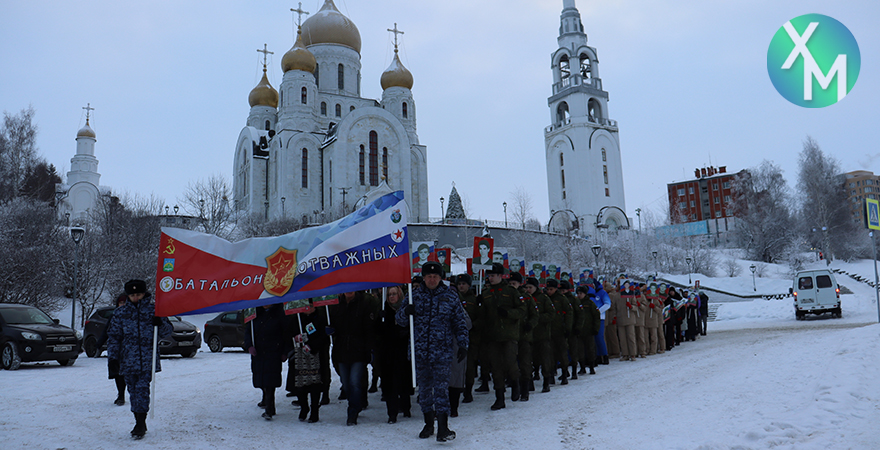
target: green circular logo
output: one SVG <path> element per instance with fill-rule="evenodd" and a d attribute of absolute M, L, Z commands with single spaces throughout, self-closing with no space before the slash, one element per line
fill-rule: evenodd
<path fill-rule="evenodd" d="M 807 14 L 792 19 L 779 28 L 771 40 L 767 55 L 767 68 L 769 76 L 776 90 L 786 99 L 795 105 L 811 108 L 822 108 L 836 103 L 849 93 L 858 78 L 861 60 L 858 44 L 849 29 L 837 20 L 821 14 Z"/>

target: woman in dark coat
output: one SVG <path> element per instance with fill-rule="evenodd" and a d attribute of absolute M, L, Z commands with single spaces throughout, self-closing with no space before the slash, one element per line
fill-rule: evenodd
<path fill-rule="evenodd" d="M 126 387 L 124 377 L 119 372 L 119 361 L 108 357 L 108 379 L 115 380 L 118 394 L 114 404 L 122 407 L 125 403 L 125 391 Z M 101 335 L 96 344 L 96 348 L 100 349 L 108 340 L 108 331 L 113 320 L 113 316 L 111 316 Z M 124 292 L 115 299 L 115 306 L 118 308 L 124 305 L 128 297 Z"/>
<path fill-rule="evenodd" d="M 347 425 L 357 425 L 358 414 L 365 408 L 366 390 L 366 365 L 371 361 L 375 340 L 375 329 L 374 297 L 363 291 L 345 293 L 339 296 L 339 303 L 330 307 L 330 328 L 333 332 L 333 342 L 332 361 L 340 377 L 344 393 L 348 398 Z"/>
<path fill-rule="evenodd" d="M 256 316 L 245 331 L 245 347 L 251 355 L 251 365 L 254 387 L 262 390 L 262 401 L 257 405 L 266 408 L 261 417 L 270 421 L 276 413 L 275 402 L 275 389 L 282 385 L 281 375 L 283 362 L 287 359 L 287 355 L 293 346 L 284 337 L 286 318 L 281 305 L 275 304 L 256 308 Z"/>
<path fill-rule="evenodd" d="M 293 403 L 301 406 L 299 420 L 304 421 L 308 418 L 309 423 L 319 422 L 320 395 L 329 386 L 329 338 L 325 331 L 327 319 L 310 304 L 307 312 L 298 314 L 298 318 L 292 317 L 288 325 L 290 330 L 289 336 L 295 347 L 289 358 L 289 367 L 287 379 L 287 389 L 298 396 L 298 400 Z"/>
<path fill-rule="evenodd" d="M 699 319 L 697 294 L 693 292 L 689 294 L 687 301 L 686 314 L 687 331 L 685 332 L 686 340 L 691 341 L 695 341 L 698 330 Z"/>
<path fill-rule="evenodd" d="M 388 423 L 396 423 L 398 415 L 401 411 L 404 417 L 411 417 L 411 396 L 414 392 L 412 381 L 411 364 L 408 357 L 409 341 L 409 328 L 398 326 L 395 320 L 395 314 L 402 304 L 403 292 L 399 286 L 394 286 L 387 289 L 387 298 L 377 326 L 377 354 L 379 365 L 382 369 L 381 375 L 382 381 L 381 386 L 383 399 L 386 403 L 386 408 L 388 416 Z"/>
<path fill-rule="evenodd" d="M 680 337 L 676 341 L 676 329 L 680 330 L 676 309 L 676 302 L 682 300 L 681 296 L 673 286 L 669 286 L 667 297 L 664 302 L 664 306 L 668 306 L 670 315 L 669 319 L 664 321 L 666 335 L 665 337 L 667 350 L 673 349 L 680 341 Z"/>

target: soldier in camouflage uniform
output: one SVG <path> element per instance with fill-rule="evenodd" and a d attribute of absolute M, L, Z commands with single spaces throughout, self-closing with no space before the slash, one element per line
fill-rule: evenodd
<path fill-rule="evenodd" d="M 520 401 L 528 401 L 531 381 L 533 355 L 532 354 L 533 332 L 534 328 L 538 325 L 539 319 L 537 305 L 533 296 L 527 292 L 521 284 L 522 276 L 519 272 L 511 272 L 508 283 L 519 292 L 526 304 L 527 314 L 522 322 L 518 344 L 518 353 L 517 357 L 519 368 Z"/>
<path fill-rule="evenodd" d="M 425 425 L 419 435 L 420 438 L 427 438 L 434 434 L 434 418 L 438 421 L 437 440 L 442 441 L 452 440 L 457 435 L 447 427 L 450 410 L 448 387 L 452 358 L 456 357 L 462 363 L 468 355 L 468 319 L 456 290 L 442 283 L 443 273 L 442 266 L 436 262 L 428 262 L 422 266 L 423 283 L 414 289 L 412 303 L 405 299 L 404 306 L 396 313 L 396 320 L 399 326 L 408 326 L 408 316 L 413 316 L 416 372 L 419 389 L 418 401 L 424 415 Z M 453 353 L 454 346 L 458 349 Z"/>
<path fill-rule="evenodd" d="M 553 349 L 553 364 L 551 369 L 554 376 L 556 372 L 556 365 L 561 363 L 562 369 L 561 385 L 568 385 L 568 339 L 570 335 L 573 321 L 573 314 L 569 300 L 562 295 L 558 290 L 558 281 L 554 279 L 548 279 L 546 282 L 546 293 L 553 305 L 555 310 L 555 315 L 551 323 L 551 342 Z M 551 384 L 555 383 L 551 376 Z"/>
<path fill-rule="evenodd" d="M 567 364 L 571 366 L 571 371 L 570 378 L 573 380 L 578 380 L 577 369 L 578 362 L 582 359 L 583 351 L 581 337 L 580 335 L 584 325 L 585 315 L 581 303 L 571 292 L 571 286 L 568 281 L 564 280 L 559 282 L 559 292 L 569 301 L 573 315 L 571 331 L 567 340 L 569 351 L 568 360 Z"/>
<path fill-rule="evenodd" d="M 527 315 L 526 305 L 518 291 L 503 280 L 504 268 L 502 264 L 494 263 L 488 273 L 489 285 L 481 293 L 480 321 L 483 325 L 483 339 L 489 350 L 496 400 L 490 409 L 497 410 L 505 407 L 506 377 L 512 382 L 512 401 L 518 400 L 520 395 L 519 372 L 516 359 L 522 321 Z"/>
<path fill-rule="evenodd" d="M 586 284 L 578 287 L 576 292 L 577 297 L 581 304 L 584 315 L 584 322 L 580 335 L 583 351 L 580 373 L 585 374 L 588 367 L 590 374 L 595 374 L 596 358 L 596 345 L 595 338 L 598 334 L 601 328 L 601 315 L 593 299 L 596 295 L 592 286 Z"/>
<path fill-rule="evenodd" d="M 477 366 L 481 348 L 480 327 L 477 320 L 479 305 L 476 297 L 471 288 L 472 284 L 472 278 L 466 274 L 460 274 L 456 279 L 457 289 L 463 306 L 472 322 L 472 327 L 469 331 L 469 340 L 465 386 L 462 403 L 469 403 L 473 401 L 473 386 L 476 378 Z"/>
<path fill-rule="evenodd" d="M 146 418 L 150 403 L 150 383 L 152 379 L 153 339 L 153 327 L 158 327 L 159 340 L 169 337 L 174 329 L 167 318 L 154 317 L 155 307 L 151 300 L 151 296 L 146 289 L 146 283 L 141 280 L 131 280 L 125 284 L 125 291 L 129 300 L 122 306 L 116 309 L 108 331 L 108 360 L 117 361 L 119 374 L 123 375 L 130 394 L 131 409 L 137 423 L 131 432 L 132 438 L 141 439 L 147 430 Z M 157 355 L 155 372 L 161 371 L 160 361 Z"/>
<path fill-rule="evenodd" d="M 525 289 L 528 294 L 534 299 L 536 308 L 538 315 L 538 323 L 532 332 L 532 359 L 536 366 L 540 366 L 543 379 L 543 385 L 542 392 L 550 392 L 549 388 L 550 380 L 554 377 L 553 364 L 552 362 L 553 356 L 551 345 L 551 324 L 555 315 L 555 310 L 552 302 L 539 288 L 538 279 L 531 277 L 526 280 Z"/>

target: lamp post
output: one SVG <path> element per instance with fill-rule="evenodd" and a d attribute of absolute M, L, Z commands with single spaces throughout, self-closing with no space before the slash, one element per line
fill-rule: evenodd
<path fill-rule="evenodd" d="M 637 216 L 639 229 L 639 234 L 641 233 L 641 229 L 640 216 L 641 210 L 640 208 L 636 208 L 635 211 Z"/>
<path fill-rule="evenodd" d="M 654 260 L 655 268 L 655 278 L 659 275 L 657 263 L 657 259 L 658 253 L 657 251 L 652 251 L 652 255 Z"/>
<path fill-rule="evenodd" d="M 591 247 L 591 250 L 595 257 L 596 261 L 596 269 L 598 272 L 599 264 L 599 255 L 601 251 L 601 246 L 597 244 Z"/>
<path fill-rule="evenodd" d="M 286 199 L 285 197 L 281 197 L 282 213 L 282 217 L 284 217 L 286 216 L 285 211 L 285 203 Z"/>
<path fill-rule="evenodd" d="M 269 206 L 270 202 L 267 200 L 264 201 L 265 211 L 265 220 L 268 221 L 268 216 Z"/>
<path fill-rule="evenodd" d="M 444 203 L 445 200 L 444 197 L 440 197 L 441 207 L 441 223 L 445 223 Z"/>
<path fill-rule="evenodd" d="M 690 285 L 692 283 L 691 276 L 691 265 L 693 261 L 691 257 L 686 257 L 686 262 L 688 266 L 688 270 L 689 280 L 688 284 Z"/>
<path fill-rule="evenodd" d="M 177 215 L 179 210 L 179 206 L 175 205 L 173 208 L 175 215 Z"/>
<path fill-rule="evenodd" d="M 75 244 L 75 253 L 74 276 L 74 286 L 72 298 L 71 323 L 71 328 L 74 328 L 75 314 L 78 286 L 78 246 L 85 234 L 85 229 L 81 227 L 72 227 L 70 230 L 70 235 Z"/>
<path fill-rule="evenodd" d="M 506 208 L 507 210 L 507 203 L 505 202 L 503 202 L 504 215 L 505 219 L 505 228 L 509 227 L 508 226 L 507 215 Z"/>
<path fill-rule="evenodd" d="M 752 264 L 749 268 L 753 276 L 753 286 L 755 293 L 756 291 L 756 285 L 755 276 L 757 268 L 756 265 Z"/>
<path fill-rule="evenodd" d="M 168 216 L 169 214 L 169 208 L 170 210 L 169 206 L 165 205 L 165 215 Z"/>

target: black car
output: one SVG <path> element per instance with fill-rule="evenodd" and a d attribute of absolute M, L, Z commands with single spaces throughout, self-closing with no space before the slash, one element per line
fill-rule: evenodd
<path fill-rule="evenodd" d="M 63 366 L 73 365 L 81 351 L 81 341 L 79 333 L 69 327 L 60 325 L 58 319 L 53 319 L 39 309 L 31 306 L 18 304 L 5 304 L 0 304 L 0 353 L 0 359 L 3 369 L 10 370 L 17 370 L 22 362 L 48 361 L 54 360 Z"/>
<path fill-rule="evenodd" d="M 224 347 L 237 347 L 244 348 L 245 327 L 243 311 L 235 311 L 220 314 L 206 323 L 204 329 L 205 338 L 209 348 L 213 352 L 218 352 L 222 351 Z"/>
<path fill-rule="evenodd" d="M 159 351 L 160 355 L 177 354 L 187 357 L 194 357 L 202 343 L 201 334 L 196 326 L 175 316 L 168 318 L 173 327 L 172 335 L 168 338 L 159 341 Z M 87 357 L 98 357 L 107 348 L 105 340 L 99 348 L 98 344 L 115 309 L 114 307 L 105 307 L 97 309 L 85 324 L 83 346 Z"/>

